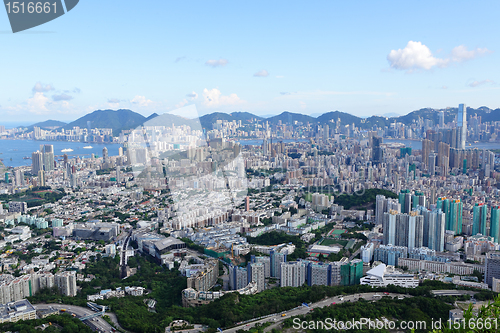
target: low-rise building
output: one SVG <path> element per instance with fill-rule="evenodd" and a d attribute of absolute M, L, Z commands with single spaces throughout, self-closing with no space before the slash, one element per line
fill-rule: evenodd
<path fill-rule="evenodd" d="M 31 320 L 36 319 L 36 311 L 32 304 L 26 299 L 22 299 L 14 302 L 8 302 L 10 303 L 0 305 L 0 323 L 15 322 L 21 320 Z"/>
<path fill-rule="evenodd" d="M 401 273 L 396 271 L 393 266 L 387 266 L 384 264 L 380 264 L 367 272 L 367 276 L 361 278 L 360 283 L 362 285 L 369 285 L 373 287 L 385 287 L 390 284 L 402 287 L 409 288 L 416 288 L 419 284 L 419 280 L 415 275 L 411 274 L 407 274 Z"/>

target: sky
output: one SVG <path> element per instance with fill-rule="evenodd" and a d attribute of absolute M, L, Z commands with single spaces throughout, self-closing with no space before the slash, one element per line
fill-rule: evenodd
<path fill-rule="evenodd" d="M 500 108 L 500 50 L 497 24 L 500 1 L 421 1 L 414 3 L 403 1 L 163 1 L 110 1 L 82 0 L 73 10 L 52 21 L 24 32 L 12 33 L 6 11 L 0 9 L 0 123 L 39 121 L 50 119 L 70 121 L 98 109 L 130 109 L 147 116 L 155 112 L 160 114 L 188 106 L 200 113 L 245 111 L 260 115 L 272 115 L 287 111 L 315 115 L 337 110 L 360 116 L 403 114 L 425 107 L 438 108 L 457 107 L 460 102 L 472 107 Z"/>

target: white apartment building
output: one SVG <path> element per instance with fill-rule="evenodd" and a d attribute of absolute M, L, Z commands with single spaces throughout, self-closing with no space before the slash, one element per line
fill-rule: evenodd
<path fill-rule="evenodd" d="M 63 271 L 65 272 L 57 273 L 55 276 L 55 282 L 57 286 L 64 295 L 69 296 L 76 296 L 77 292 L 76 279 L 76 272 L 74 271 Z"/>
<path fill-rule="evenodd" d="M 307 268 L 305 262 L 289 262 L 281 263 L 281 272 L 280 287 L 298 287 L 302 286 L 305 282 L 306 272 L 307 274 Z"/>

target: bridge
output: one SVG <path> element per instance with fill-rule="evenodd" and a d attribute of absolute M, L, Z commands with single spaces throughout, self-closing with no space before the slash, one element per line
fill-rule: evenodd
<path fill-rule="evenodd" d="M 125 240 L 120 254 L 121 279 L 122 277 L 122 279 L 126 277 L 127 277 L 127 259 L 128 259 L 126 254 L 130 239 L 132 234 L 132 230 L 131 229 Z"/>
<path fill-rule="evenodd" d="M 82 317 L 78 318 L 82 321 L 93 319 L 93 318 L 101 316 L 105 314 L 105 313 L 104 309 L 103 311 L 92 314 Z"/>

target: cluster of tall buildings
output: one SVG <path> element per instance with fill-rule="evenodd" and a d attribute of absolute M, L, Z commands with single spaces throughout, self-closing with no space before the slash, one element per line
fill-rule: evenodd
<path fill-rule="evenodd" d="M 416 247 L 426 247 L 439 251 L 444 251 L 446 231 L 458 236 L 463 232 L 463 202 L 459 199 L 444 197 L 437 198 L 436 203 L 428 205 L 424 194 L 417 191 L 402 190 L 399 194 L 399 201 L 388 199 L 380 195 L 376 197 L 376 222 L 382 224 L 383 230 L 383 245 L 405 246 L 410 249 Z M 500 208 L 496 205 L 489 210 L 487 203 L 476 203 L 472 208 L 472 235 L 480 234 L 486 236 L 491 236 L 497 243 L 500 239 Z"/>
<path fill-rule="evenodd" d="M 305 284 L 310 286 L 315 285 L 335 286 L 336 285 L 351 285 L 358 284 L 363 274 L 363 261 L 359 259 L 349 261 L 345 258 L 339 262 L 325 263 L 326 264 L 304 260 L 289 262 L 286 261 L 286 256 L 280 253 L 273 252 L 269 257 L 265 256 L 258 257 L 252 256 L 251 261 L 246 268 L 235 266 L 231 267 L 229 273 L 229 284 L 231 290 L 237 290 L 242 288 L 251 282 L 257 282 L 258 291 L 264 290 L 265 278 L 271 277 L 279 279 L 281 287 L 299 287 Z"/>
<path fill-rule="evenodd" d="M 72 271 L 64 271 L 54 275 L 51 273 L 39 273 L 23 275 L 15 278 L 12 275 L 4 274 L 0 276 L 0 304 L 6 304 L 10 302 L 18 301 L 24 298 L 33 296 L 40 290 L 44 288 L 52 288 L 56 285 L 64 296 L 76 296 L 77 292 L 76 277 L 76 272 Z"/>

